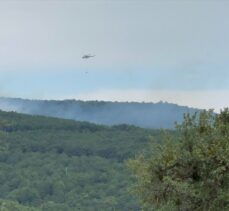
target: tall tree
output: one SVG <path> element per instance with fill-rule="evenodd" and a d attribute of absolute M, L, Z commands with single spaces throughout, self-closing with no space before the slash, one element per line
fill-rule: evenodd
<path fill-rule="evenodd" d="M 203 111 L 198 114 L 192 115 L 185 115 L 182 124 L 176 126 L 176 135 L 166 135 L 162 144 L 154 143 L 150 155 L 143 155 L 133 160 L 128 161 L 129 166 L 133 171 L 137 181 L 133 191 L 140 197 L 144 210 L 163 210 L 206 211 L 229 210 L 229 110 L 225 109 L 217 115 L 210 111 Z"/>

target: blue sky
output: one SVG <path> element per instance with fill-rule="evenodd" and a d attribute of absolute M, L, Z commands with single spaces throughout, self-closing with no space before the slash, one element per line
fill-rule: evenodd
<path fill-rule="evenodd" d="M 108 0 L 82 1 L 22 1 L 0 1 L 0 96 L 40 99 L 66 99 L 71 98 L 89 100 L 148 101 L 165 101 L 202 108 L 214 108 L 218 110 L 229 105 L 229 82 L 229 62 L 228 58 L 229 52 L 229 1 L 151 1 L 147 0 L 123 1 Z M 96 57 L 86 60 L 81 59 L 82 55 L 87 53 L 96 54 Z"/>

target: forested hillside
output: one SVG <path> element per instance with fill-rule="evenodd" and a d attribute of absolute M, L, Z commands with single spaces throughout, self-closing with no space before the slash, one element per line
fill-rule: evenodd
<path fill-rule="evenodd" d="M 66 211 L 81 210 L 85 211 L 134 210 L 139 210 L 139 206 L 137 201 L 132 195 L 128 193 L 128 188 L 131 184 L 133 179 L 127 171 L 125 165 L 125 160 L 132 158 L 139 152 L 147 149 L 149 137 L 152 136 L 159 140 L 159 131 L 155 130 L 143 129 L 134 126 L 122 125 L 109 127 L 83 122 L 38 116 L 32 116 L 10 112 L 4 112 L 0 111 L 0 207 L 6 211 L 19 210 Z"/>
<path fill-rule="evenodd" d="M 70 100 L 58 101 L 50 100 L 52 101 L 38 100 L 28 100 L 13 98 L 0 98 L 0 109 L 7 111 L 15 111 L 21 113 L 41 115 L 64 118 L 67 119 L 72 119 L 80 121 L 86 121 L 99 124 L 108 125 L 125 124 L 129 124 L 146 128 L 152 128 L 156 129 L 161 128 L 174 128 L 174 122 L 181 122 L 183 118 L 183 113 L 189 113 L 193 114 L 197 109 L 181 106 L 175 104 L 159 102 L 160 103 L 151 103 L 119 102 L 90 101 L 82 101 Z"/>

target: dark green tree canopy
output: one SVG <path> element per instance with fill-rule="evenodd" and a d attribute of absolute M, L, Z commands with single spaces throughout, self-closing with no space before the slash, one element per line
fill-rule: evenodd
<path fill-rule="evenodd" d="M 134 160 L 130 160 L 128 164 L 133 171 L 137 179 L 137 183 L 133 191 L 140 197 L 144 210 L 163 210 L 206 211 L 229 210 L 229 110 L 225 109 L 217 115 L 211 111 L 203 111 L 194 115 L 185 115 L 183 123 L 177 126 L 175 137 L 165 133 L 163 144 L 154 143 L 150 155 L 142 155 Z"/>
<path fill-rule="evenodd" d="M 24 211 L 28 210 L 35 211 L 73 211 L 77 210 L 88 211 L 109 211 L 113 210 L 120 211 L 124 210 L 139 211 L 139 205 L 133 196 L 128 193 L 127 189 L 132 182 L 131 177 L 124 164 L 124 161 L 133 157 L 137 153 L 148 147 L 148 136 L 155 136 L 158 140 L 159 132 L 156 130 L 149 130 L 127 125 L 122 125 L 110 127 L 97 125 L 85 122 L 78 122 L 74 121 L 48 117 L 24 115 L 13 112 L 6 112 L 0 111 L 0 211 Z"/>

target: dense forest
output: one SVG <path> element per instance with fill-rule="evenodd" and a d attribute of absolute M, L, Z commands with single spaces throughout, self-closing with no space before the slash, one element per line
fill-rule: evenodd
<path fill-rule="evenodd" d="M 183 119 L 183 113 L 193 113 L 198 110 L 184 106 L 181 106 L 174 104 L 164 102 L 152 103 L 120 102 L 91 101 L 63 100 L 64 101 L 44 100 L 27 100 L 16 98 L 0 98 L 0 109 L 7 111 L 15 111 L 21 113 L 40 115 L 63 118 L 68 119 L 73 119 L 79 121 L 86 121 L 98 124 L 108 125 L 125 124 L 129 124 L 141 127 L 158 129 L 161 128 L 167 128 L 169 129 L 174 128 L 174 122 L 180 123 Z"/>
<path fill-rule="evenodd" d="M 26 115 L 13 112 L 6 112 L 0 111 L 0 208 L 7 211 L 17 210 L 46 211 L 81 210 L 85 211 L 134 210 L 139 210 L 139 202 L 129 193 L 129 189 L 134 179 L 128 171 L 125 164 L 126 160 L 143 151 L 147 152 L 150 137 L 159 140 L 159 130 L 143 129 L 138 127 L 125 125 L 111 126 L 101 126 L 90 123 L 47 117 Z"/>

